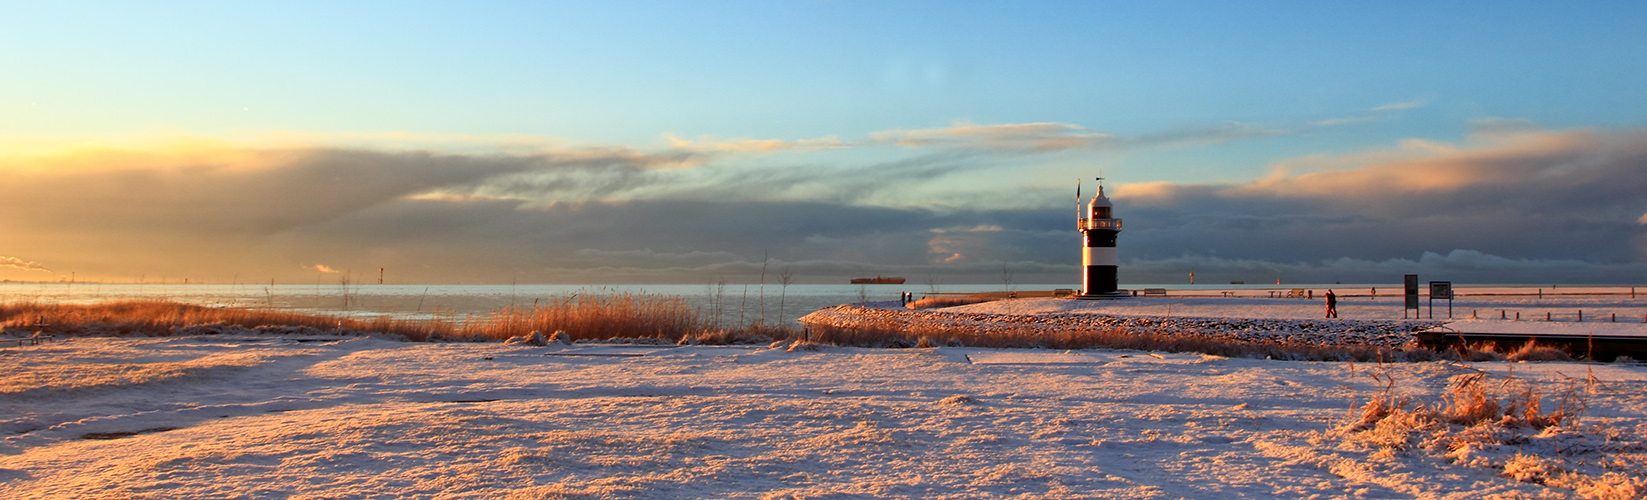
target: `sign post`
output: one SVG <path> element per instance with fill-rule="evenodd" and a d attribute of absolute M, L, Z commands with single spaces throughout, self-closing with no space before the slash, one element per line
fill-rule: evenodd
<path fill-rule="evenodd" d="M 1408 310 L 1414 311 L 1414 318 L 1418 318 L 1417 311 L 1419 308 L 1418 275 L 1414 274 L 1406 274 L 1404 277 L 1404 301 L 1403 318 L 1406 319 Z"/>
<path fill-rule="evenodd" d="M 1438 298 L 1442 298 L 1447 300 L 1448 308 L 1448 319 L 1452 319 L 1452 302 L 1453 296 L 1452 285 L 1450 281 L 1429 281 L 1430 295 L 1429 299 L 1430 309 L 1430 318 L 1433 318 L 1433 301 Z"/>

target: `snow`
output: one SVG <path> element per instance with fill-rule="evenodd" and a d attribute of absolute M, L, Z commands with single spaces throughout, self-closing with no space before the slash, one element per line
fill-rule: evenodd
<path fill-rule="evenodd" d="M 1357 345 L 1383 347 L 1399 347 L 1410 343 L 1413 332 L 1443 325 L 1443 321 L 1409 320 L 1289 319 L 1281 318 L 1146 316 L 1103 314 L 1104 307 L 1082 305 L 1101 301 L 1079 301 L 1071 299 L 1019 299 L 993 302 L 992 309 L 975 305 L 911 311 L 897 306 L 897 302 L 839 306 L 814 312 L 799 319 L 802 323 L 839 328 L 884 328 L 891 322 L 906 331 L 934 328 L 942 330 L 957 329 L 994 334 L 1010 334 L 1014 329 L 1030 328 L 1054 331 L 1109 331 L 1172 333 L 1250 342 L 1271 341 L 1300 345 L 1329 346 Z M 1036 307 L 1043 304 L 1059 307 Z"/>
<path fill-rule="evenodd" d="M 1114 300 L 1081 300 L 1044 298 L 1003 300 L 942 309 L 951 312 L 1027 315 L 1061 313 L 1178 317 L 1272 319 L 1323 319 L 1325 310 L 1323 289 L 1315 289 L 1315 299 L 1270 298 L 1262 291 L 1230 291 L 1241 295 L 1233 297 L 1219 297 L 1219 291 L 1169 292 L 1169 297 L 1129 298 Z M 1542 320 L 1547 312 L 1559 322 L 1574 321 L 1582 309 L 1585 325 L 1601 324 L 1616 314 L 1619 324 L 1640 324 L 1647 320 L 1647 288 L 1643 288 L 1639 299 L 1630 297 L 1627 288 L 1608 294 L 1589 292 L 1583 295 L 1557 295 L 1545 289 L 1542 299 L 1531 290 L 1515 288 L 1469 289 L 1477 295 L 1463 295 L 1452 301 L 1453 320 L 1468 319 L 1473 312 L 1478 318 L 1497 318 L 1502 310 L 1511 319 L 1519 312 L 1524 320 Z M 1368 290 L 1361 290 L 1358 295 L 1346 295 L 1348 289 L 1334 289 L 1339 295 L 1337 306 L 1339 319 L 1353 320 L 1398 321 L 1403 319 L 1403 297 L 1382 292 L 1375 298 L 1367 296 Z M 1423 298 L 1417 313 L 1428 319 L 1447 321 L 1447 300 L 1436 299 L 1432 311 L 1430 300 Z"/>
<path fill-rule="evenodd" d="M 506 345 L 499 343 L 408 343 L 384 339 L 314 335 L 208 335 L 164 338 L 76 338 L 0 351 L 0 366 L 8 375 L 0 389 L 0 498 L 783 498 L 822 497 L 962 498 L 1015 496 L 1073 498 L 1463 498 L 1573 495 L 1577 490 L 1506 478 L 1506 466 L 1525 476 L 1545 463 L 1515 457 L 1555 445 L 1593 475 L 1623 474 L 1623 485 L 1643 477 L 1647 366 L 1619 364 L 1406 363 L 1378 365 L 1257 360 L 1108 350 L 879 349 L 698 346 Z M 1580 427 L 1471 443 L 1458 450 L 1386 452 L 1343 430 L 1360 404 L 1387 387 L 1402 396 L 1435 403 L 1453 378 L 1480 370 L 1514 375 L 1546 394 L 1557 394 L 1577 377 L 1594 379 Z"/>
<path fill-rule="evenodd" d="M 1002 329 L 1026 325 L 1051 328 L 1086 329 L 1118 328 L 1130 331 L 1185 332 L 1247 341 L 1276 340 L 1322 345 L 1368 345 L 1395 347 L 1408 343 L 1412 332 L 1439 327 L 1448 332 L 1593 336 L 1647 336 L 1647 293 L 1636 299 L 1628 287 L 1565 289 L 1561 294 L 1529 287 L 1471 288 L 1452 303 L 1453 318 L 1448 318 L 1446 300 L 1437 300 L 1441 307 L 1432 311 L 1427 300 L 1421 302 L 1421 318 L 1403 307 L 1402 296 L 1372 295 L 1370 288 L 1356 295 L 1339 288 L 1338 318 L 1324 319 L 1324 300 L 1278 298 L 1266 290 L 1212 290 L 1172 291 L 1169 296 L 1094 300 L 1059 298 L 1008 299 L 953 307 L 908 311 L 892 301 L 820 310 L 801 318 L 802 322 L 847 328 L 864 326 L 876 321 L 896 321 L 908 327 L 933 326 Z"/>
<path fill-rule="evenodd" d="M 1445 331 L 1469 334 L 1509 334 L 1584 337 L 1589 336 L 1647 337 L 1647 323 L 1637 322 L 1611 322 L 1603 318 L 1599 321 L 1574 322 L 1570 321 L 1555 322 L 1538 320 L 1529 320 L 1521 321 L 1492 319 L 1469 319 L 1450 322 L 1445 325 Z"/>

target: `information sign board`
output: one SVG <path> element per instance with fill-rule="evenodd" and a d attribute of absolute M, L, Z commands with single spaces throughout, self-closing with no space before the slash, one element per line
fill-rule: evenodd
<path fill-rule="evenodd" d="M 1451 281 L 1429 281 L 1430 289 L 1430 295 L 1432 299 L 1453 299 Z"/>
<path fill-rule="evenodd" d="M 1405 309 L 1419 309 L 1419 304 L 1418 275 L 1414 274 L 1406 274 L 1404 277 Z"/>
<path fill-rule="evenodd" d="M 1452 318 L 1452 305 L 1453 293 L 1450 281 L 1429 281 L 1430 289 L 1429 301 L 1430 307 L 1430 317 L 1433 318 L 1433 302 L 1437 299 L 1443 299 L 1447 300 L 1448 308 L 1448 319 Z"/>

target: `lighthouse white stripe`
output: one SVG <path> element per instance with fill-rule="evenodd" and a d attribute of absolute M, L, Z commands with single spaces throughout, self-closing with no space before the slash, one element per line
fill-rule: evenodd
<path fill-rule="evenodd" d="M 1083 258 L 1083 262 L 1085 266 L 1114 266 L 1118 265 L 1117 249 L 1113 247 L 1084 247 Z"/>

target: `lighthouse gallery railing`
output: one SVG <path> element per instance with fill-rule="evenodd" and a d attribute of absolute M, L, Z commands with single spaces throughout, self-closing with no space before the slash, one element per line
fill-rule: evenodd
<path fill-rule="evenodd" d="M 1080 230 L 1097 230 L 1099 229 L 1121 231 L 1122 227 L 1122 219 L 1093 219 L 1083 218 L 1079 220 L 1078 225 Z"/>

